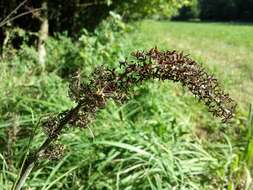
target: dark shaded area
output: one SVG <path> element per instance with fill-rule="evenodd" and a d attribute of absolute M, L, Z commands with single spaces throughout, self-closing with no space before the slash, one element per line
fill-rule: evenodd
<path fill-rule="evenodd" d="M 59 32 L 67 31 L 70 36 L 74 36 L 84 27 L 89 30 L 94 30 L 95 28 L 100 22 L 103 19 L 108 15 L 110 8 L 107 4 L 103 3 L 99 4 L 95 1 L 91 1 L 69 0 L 56 0 L 52 1 L 48 1 L 48 16 L 50 28 L 50 34 L 53 34 Z M 39 30 L 40 22 L 40 12 L 33 12 L 35 13 L 28 14 L 12 21 L 10 24 L 13 26 L 17 26 L 28 31 L 36 32 Z M 2 0 L 0 6 L 0 20 L 2 20 L 22 2 L 22 0 Z M 14 14 L 17 15 L 21 14 L 30 10 L 36 9 L 41 7 L 42 0 L 29 0 Z"/>
<path fill-rule="evenodd" d="M 54 1 L 49 1 L 49 17 L 50 33 L 53 34 L 56 32 L 62 32 L 67 31 L 70 36 L 75 36 L 79 33 L 82 28 L 85 28 L 90 31 L 93 31 L 100 22 L 106 17 L 107 17 L 110 10 L 110 7 L 103 3 L 102 4 L 98 4 L 92 1 L 85 1 L 81 3 L 76 0 L 68 1 L 70 0 L 56 0 Z M 69 6 L 63 6 L 67 4 Z"/>
<path fill-rule="evenodd" d="M 45 0 L 48 6 L 46 11 L 47 11 L 49 27 L 49 35 L 53 36 L 58 33 L 67 32 L 68 36 L 72 37 L 77 38 L 82 28 L 85 28 L 89 31 L 93 31 L 101 21 L 107 17 L 112 7 L 107 4 L 106 1 L 99 1 L 100 3 L 94 0 L 55 0 L 53 1 Z M 14 34 L 12 29 L 18 27 L 22 29 L 27 32 L 31 32 L 36 34 L 40 30 L 41 22 L 41 9 L 43 0 L 28 0 L 24 4 L 22 0 L 0 0 L 0 22 L 4 23 L 3 21 L 8 18 L 9 22 L 5 22 L 0 29 L 0 55 L 2 55 L 3 48 L 4 44 L 4 40 L 6 36 L 7 31 L 11 31 L 11 38 L 8 42 L 12 44 L 13 48 L 18 49 L 24 42 L 23 36 L 19 36 L 18 34 Z M 34 45 L 38 43 L 36 35 L 29 35 L 25 42 L 30 45 Z M 18 10 L 13 12 L 21 3 L 22 5 Z M 12 20 L 15 16 L 23 15 L 18 18 Z M 12 11 L 13 13 L 9 18 L 7 17 Z M 25 13 L 28 14 L 21 15 Z"/>
<path fill-rule="evenodd" d="M 3 46 L 5 37 L 5 34 L 3 28 L 0 28 L 0 58 L 3 52 L 3 48 L 2 50 Z"/>
<path fill-rule="evenodd" d="M 182 7 L 179 11 L 179 15 L 173 18 L 176 20 L 185 20 L 194 19 L 198 18 L 198 19 L 206 21 L 210 20 L 215 21 L 234 21 L 249 22 L 253 21 L 253 0 L 199 0 L 195 0 L 190 6 L 186 6 Z"/>
<path fill-rule="evenodd" d="M 206 20 L 225 20 L 223 21 L 232 20 L 253 21 L 253 1 L 251 0 L 243 0 L 245 1 L 237 0 L 218 0 L 214 1 L 210 0 L 201 0 L 199 1 L 200 13 L 200 18 Z"/>

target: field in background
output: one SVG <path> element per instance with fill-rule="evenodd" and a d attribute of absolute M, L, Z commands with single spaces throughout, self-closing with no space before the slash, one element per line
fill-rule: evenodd
<path fill-rule="evenodd" d="M 30 177 L 25 188 L 45 190 L 54 189 L 98 189 L 125 190 L 146 189 L 159 190 L 164 189 L 193 190 L 226 189 L 252 189 L 250 172 L 252 167 L 251 152 L 246 150 L 251 137 L 248 128 L 247 117 L 249 103 L 253 102 L 253 26 L 216 23 L 192 23 L 149 21 L 135 23 L 135 30 L 124 38 L 124 51 L 123 56 L 128 56 L 130 52 L 137 49 L 144 50 L 157 46 L 161 49 L 177 49 L 188 53 L 206 67 L 217 76 L 224 87 L 236 100 L 240 107 L 235 119 L 229 124 L 222 124 L 218 118 L 213 118 L 206 108 L 185 89 L 178 84 L 174 84 L 170 82 L 149 82 L 135 89 L 133 99 L 124 105 L 118 105 L 113 102 L 109 102 L 108 106 L 98 114 L 97 119 L 86 130 L 72 129 L 66 129 L 60 140 L 66 147 L 64 156 L 58 161 L 43 161 L 42 167 L 37 169 Z M 35 125 L 40 116 L 46 117 L 50 113 L 55 113 L 73 106 L 67 97 L 68 83 L 61 78 L 54 72 L 38 75 L 35 70 L 25 68 L 18 73 L 17 77 L 6 68 L 1 70 L 3 82 L 0 86 L 6 88 L 0 93 L 1 113 L 7 109 L 15 114 L 7 121 L 11 114 L 0 117 L 0 148 L 7 148 L 9 157 L 0 153 L 0 163 L 3 169 L 0 173 L 0 189 L 10 189 L 11 181 L 17 173 L 22 155 L 25 151 L 27 141 L 30 133 L 29 128 Z M 44 137 L 39 128 L 31 147 L 37 147 Z"/>

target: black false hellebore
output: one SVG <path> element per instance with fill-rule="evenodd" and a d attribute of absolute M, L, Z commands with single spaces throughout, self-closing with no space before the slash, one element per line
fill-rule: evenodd
<path fill-rule="evenodd" d="M 76 106 L 73 108 L 48 119 L 47 121 L 43 123 L 43 127 L 48 137 L 38 150 L 30 154 L 25 162 L 25 163 L 18 181 L 14 188 L 15 190 L 20 189 L 37 161 L 43 154 L 53 158 L 56 156 L 49 156 L 58 151 L 51 147 L 53 143 L 61 133 L 62 130 L 66 124 L 77 126 L 84 127 L 94 119 L 97 111 L 105 106 L 108 99 L 112 99 L 120 102 L 126 100 L 131 87 L 138 85 L 147 80 L 153 79 L 166 80 L 170 80 L 175 82 L 179 82 L 186 87 L 208 107 L 209 111 L 213 113 L 213 115 L 221 118 L 223 122 L 229 121 L 234 115 L 236 104 L 221 88 L 217 80 L 213 76 L 208 74 L 204 69 L 187 55 L 176 51 L 160 51 L 156 48 L 153 48 L 146 52 L 137 51 L 132 53 L 134 60 L 129 62 L 127 60 L 119 63 L 121 68 L 118 72 L 116 69 L 110 69 L 103 67 L 98 67 L 92 74 L 88 83 L 80 83 L 80 81 L 74 80 L 70 86 L 70 97 L 76 102 Z"/>

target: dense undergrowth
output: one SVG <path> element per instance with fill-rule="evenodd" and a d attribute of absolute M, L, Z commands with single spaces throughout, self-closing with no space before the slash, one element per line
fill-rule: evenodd
<path fill-rule="evenodd" d="M 246 114 L 238 113 L 233 121 L 228 124 L 222 124 L 218 119 L 214 119 L 201 104 L 184 89 L 178 85 L 167 82 L 161 84 L 150 82 L 135 88 L 132 100 L 121 106 L 111 101 L 107 107 L 98 113 L 97 119 L 84 130 L 68 128 L 59 140 L 65 147 L 65 154 L 57 161 L 42 160 L 41 167 L 36 168 L 26 183 L 25 188 L 49 190 L 48 189 L 199 189 L 251 189 L 252 144 L 253 115 L 247 119 Z M 118 60 L 123 60 L 128 53 L 144 45 L 140 44 L 125 33 L 131 29 L 121 22 L 120 18 L 113 14 L 113 19 L 103 23 L 95 32 L 91 34 L 84 30 L 79 39 L 75 42 L 62 33 L 48 40 L 47 45 L 48 56 L 46 66 L 42 68 L 37 62 L 37 54 L 35 49 L 24 44 L 17 52 L 11 53 L 1 62 L 0 89 L 0 189 L 9 189 L 17 174 L 28 144 L 28 140 L 38 122 L 50 116 L 73 106 L 68 96 L 68 83 L 71 75 L 77 71 L 85 79 L 95 66 L 102 64 L 109 66 L 114 66 L 118 64 Z M 42 142 L 44 135 L 38 126 L 31 146 L 31 150 Z"/>

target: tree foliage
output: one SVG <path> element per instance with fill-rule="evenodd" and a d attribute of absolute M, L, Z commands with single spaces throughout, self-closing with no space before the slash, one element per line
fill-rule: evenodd
<path fill-rule="evenodd" d="M 199 15 L 200 13 L 198 0 L 192 0 L 189 4 L 185 5 L 179 10 L 179 14 L 173 17 L 173 19 L 178 20 L 182 20 L 195 19 L 199 18 Z"/>
<path fill-rule="evenodd" d="M 179 11 L 179 15 L 176 16 L 175 19 L 179 19 L 183 20 L 195 18 L 199 18 L 203 20 L 207 20 L 228 21 L 252 21 L 253 19 L 253 1 L 251 0 L 214 0 L 216 1 L 210 0 L 192 0 L 190 4 L 187 5 L 182 7 Z"/>
<path fill-rule="evenodd" d="M 169 18 L 174 15 L 177 14 L 178 9 L 185 5 L 189 4 L 192 0 L 177 0 L 179 1 L 171 0 L 127 0 L 125 1 L 117 0 L 113 2 L 116 6 L 118 11 L 126 18 L 135 19 L 149 17 L 165 17 Z"/>
<path fill-rule="evenodd" d="M 253 1 L 251 0 L 215 0 L 217 1 L 209 0 L 199 0 L 200 10 L 200 17 L 201 19 L 216 20 L 253 20 Z"/>
<path fill-rule="evenodd" d="M 179 1 L 171 0 L 124 0 L 126 1 L 118 0 L 55 0 L 53 1 L 48 1 L 48 16 L 50 28 L 50 33 L 67 31 L 71 34 L 76 34 L 83 28 L 92 30 L 104 19 L 108 16 L 110 11 L 114 11 L 122 15 L 126 19 L 141 19 L 145 17 L 155 16 L 164 17 L 170 17 L 175 14 L 180 7 L 190 2 L 192 0 L 177 0 Z M 40 12 L 35 13 L 33 11 L 32 13 L 19 18 L 10 22 L 14 25 L 33 31 L 38 31 L 39 26 L 38 25 Z M 0 4 L 0 21 L 7 17 L 7 15 L 23 2 L 22 0 L 3 0 Z M 41 8 L 42 0 L 27 0 L 25 4 L 16 11 L 16 15 L 38 8 Z"/>

